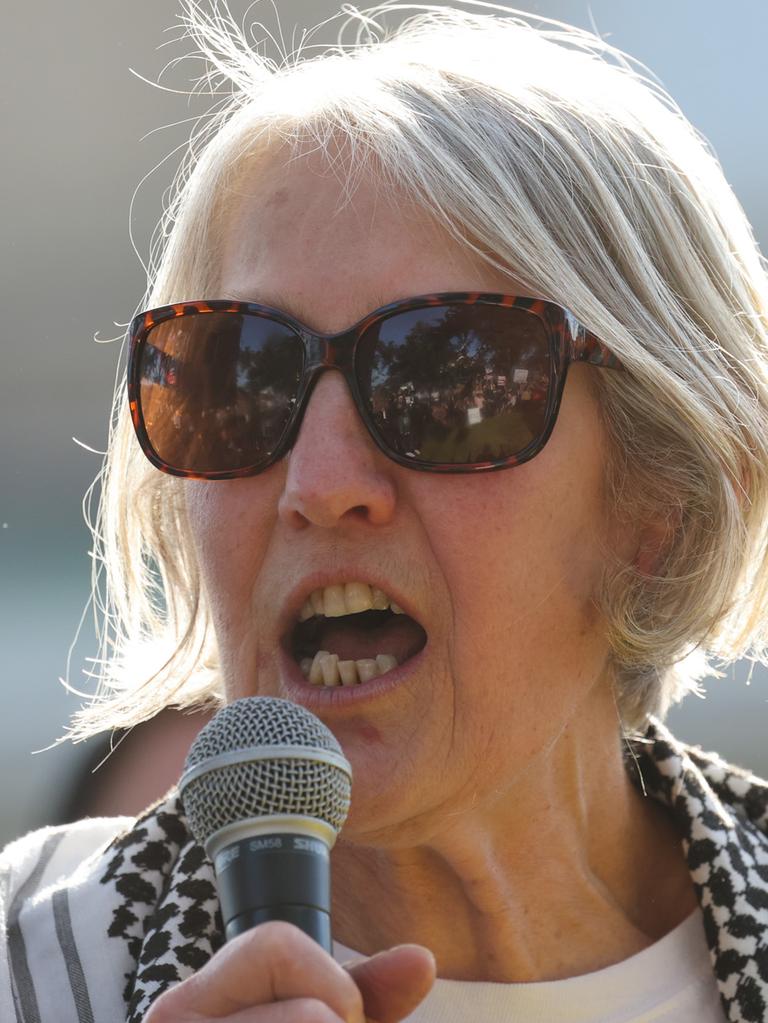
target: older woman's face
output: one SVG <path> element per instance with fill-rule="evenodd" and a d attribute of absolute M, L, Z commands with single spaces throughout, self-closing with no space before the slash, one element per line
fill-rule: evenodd
<path fill-rule="evenodd" d="M 437 475 L 408 470 L 387 459 L 370 440 L 340 373 L 324 372 L 312 395 L 295 446 L 282 460 L 254 479 L 184 483 L 189 515 L 217 633 L 224 680 L 229 699 L 258 694 L 303 700 L 337 735 L 354 769 L 354 801 L 347 832 L 397 842 L 406 824 L 421 830 L 438 826 L 448 804 L 450 814 L 499 798 L 593 699 L 608 700 L 604 629 L 593 602 L 602 569 L 607 525 L 602 493 L 605 447 L 589 374 L 602 371 L 579 365 L 571 368 L 559 418 L 549 443 L 535 459 L 517 468 L 479 475 Z M 430 292 L 462 290 L 512 291 L 510 279 L 477 264 L 414 207 L 384 202 L 375 184 L 362 182 L 345 207 L 337 178 L 306 157 L 241 184 L 239 202 L 228 222 L 219 296 L 266 303 L 290 312 L 319 332 L 339 331 L 388 301 Z M 315 588 L 319 572 L 336 581 L 374 580 L 417 618 L 427 632 L 427 645 L 396 685 L 341 690 L 298 688 L 283 651 L 285 605 Z"/>

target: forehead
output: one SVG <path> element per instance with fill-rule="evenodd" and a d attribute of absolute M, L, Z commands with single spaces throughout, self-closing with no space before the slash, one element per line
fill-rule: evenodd
<path fill-rule="evenodd" d="M 257 171 L 243 174 L 234 192 L 224 224 L 220 281 L 222 296 L 265 303 L 284 309 L 318 330 L 334 331 L 348 326 L 376 307 L 401 298 L 438 291 L 479 290 L 522 291 L 510 276 L 495 271 L 452 237 L 425 210 L 406 197 L 384 189 L 373 175 L 362 176 L 350 186 L 340 168 L 333 168 L 317 154 L 293 158 L 282 152 L 261 163 Z"/>

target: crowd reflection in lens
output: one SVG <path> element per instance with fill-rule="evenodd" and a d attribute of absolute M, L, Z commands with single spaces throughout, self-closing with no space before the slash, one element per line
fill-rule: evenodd
<path fill-rule="evenodd" d="M 457 305 L 409 311 L 380 323 L 367 378 L 370 382 L 370 399 L 378 425 L 390 445 L 404 457 L 437 462 L 475 462 L 495 460 L 523 450 L 540 435 L 548 395 L 551 359 L 547 328 L 539 318 L 525 310 L 491 306 Z"/>

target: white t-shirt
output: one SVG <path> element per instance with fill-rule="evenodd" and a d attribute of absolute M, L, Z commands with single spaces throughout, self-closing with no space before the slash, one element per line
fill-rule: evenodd
<path fill-rule="evenodd" d="M 425 999 L 407 1019 L 408 1023 L 727 1023 L 721 1004 L 705 938 L 701 911 L 698 907 L 687 919 L 657 942 L 626 960 L 595 972 L 562 980 L 530 983 L 474 982 L 438 979 Z M 334 941 L 334 958 L 342 963 L 360 955 Z"/>

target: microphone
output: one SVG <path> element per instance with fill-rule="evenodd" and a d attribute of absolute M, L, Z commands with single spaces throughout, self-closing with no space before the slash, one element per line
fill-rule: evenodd
<path fill-rule="evenodd" d="M 330 852 L 349 812 L 352 770 L 333 734 L 313 713 L 289 701 L 270 697 L 246 697 L 225 706 L 203 727 L 190 748 L 179 787 L 190 829 L 213 862 L 227 941 L 264 921 L 281 920 L 294 924 L 332 953 L 330 911 Z"/>

